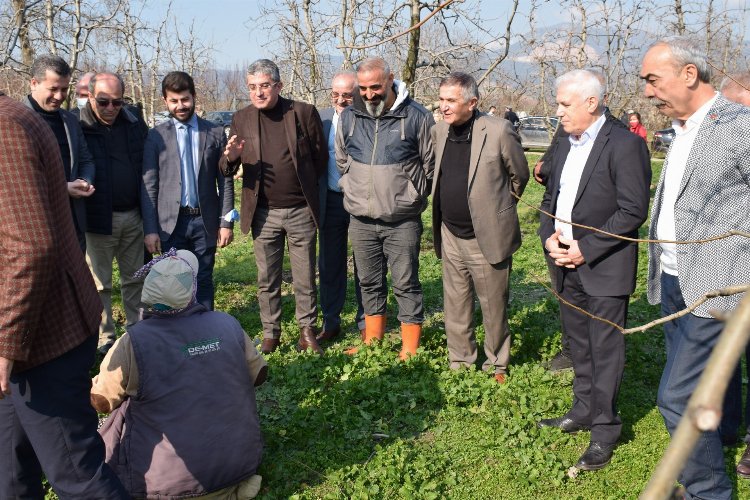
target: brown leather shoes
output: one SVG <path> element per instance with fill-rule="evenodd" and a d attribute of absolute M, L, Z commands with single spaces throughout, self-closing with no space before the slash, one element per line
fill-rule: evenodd
<path fill-rule="evenodd" d="M 263 338 L 260 349 L 262 354 L 269 354 L 275 351 L 279 347 L 280 343 L 280 339 L 270 338 Z"/>
<path fill-rule="evenodd" d="M 331 341 L 335 339 L 339 336 L 341 332 L 340 326 L 329 330 L 325 330 L 316 337 L 316 340 L 319 342 Z"/>
<path fill-rule="evenodd" d="M 325 354 L 323 350 L 319 345 L 316 339 L 316 336 L 314 328 L 310 326 L 305 326 L 300 329 L 300 337 L 297 346 L 297 350 L 303 351 L 308 349 L 312 349 L 315 353 L 320 355 Z"/>
<path fill-rule="evenodd" d="M 742 455 L 740 460 L 737 465 L 736 469 L 737 475 L 738 475 L 744 478 L 750 478 L 750 443 L 746 448 Z"/>

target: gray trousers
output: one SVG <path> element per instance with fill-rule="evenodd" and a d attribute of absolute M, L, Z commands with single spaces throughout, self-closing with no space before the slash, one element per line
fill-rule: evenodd
<path fill-rule="evenodd" d="M 296 317 L 299 327 L 315 326 L 317 318 L 317 296 L 315 280 L 316 268 L 316 226 L 310 208 L 306 205 L 290 208 L 270 208 L 258 207 L 253 217 L 252 232 L 256 262 L 258 270 L 258 298 L 264 338 L 281 338 L 281 292 L 283 263 L 285 240 L 288 245 L 296 307 Z"/>
<path fill-rule="evenodd" d="M 365 315 L 385 315 L 388 295 L 387 272 L 390 268 L 393 292 L 398 304 L 398 320 L 403 323 L 420 324 L 424 321 L 422 288 L 419 279 L 419 254 L 422 223 L 418 216 L 390 223 L 378 220 L 352 216 L 349 228 L 350 238 L 356 263 Z"/>
<path fill-rule="evenodd" d="M 494 265 L 487 262 L 479 247 L 476 239 L 462 239 L 455 237 L 443 224 L 442 229 L 442 259 L 445 325 L 450 365 L 452 369 L 473 365 L 477 359 L 477 349 L 472 321 L 474 309 L 474 291 L 478 297 L 482 312 L 485 333 L 484 350 L 487 358 L 483 365 L 483 370 L 498 373 L 505 373 L 509 364 L 511 339 L 507 318 L 507 306 L 509 295 L 509 277 L 511 269 L 512 257 Z"/>
<path fill-rule="evenodd" d="M 139 320 L 139 310 L 143 280 L 133 278 L 133 274 L 144 265 L 143 225 L 139 209 L 122 212 L 112 212 L 112 235 L 105 235 L 86 232 L 86 259 L 93 277 L 103 306 L 103 310 L 99 336 L 99 347 L 112 344 L 116 339 L 111 297 L 112 291 L 113 261 L 116 257 L 119 269 L 122 301 L 128 327 L 134 324 Z"/>

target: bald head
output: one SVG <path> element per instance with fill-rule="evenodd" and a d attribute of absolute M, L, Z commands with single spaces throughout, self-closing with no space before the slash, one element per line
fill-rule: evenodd
<path fill-rule="evenodd" d="M 352 104 L 353 100 L 353 94 L 356 88 L 357 81 L 356 74 L 352 71 L 342 71 L 333 76 L 332 83 L 332 88 L 331 97 L 333 106 L 335 109 L 337 114 L 341 114 L 345 108 Z"/>
<path fill-rule="evenodd" d="M 746 106 L 750 106 L 750 78 L 750 72 L 737 74 L 727 76 L 722 82 L 720 89 L 725 98 L 732 101 Z"/>
<path fill-rule="evenodd" d="M 117 74 L 104 72 L 95 74 L 91 79 L 89 83 L 89 105 L 99 121 L 107 125 L 112 125 L 115 121 L 123 105 L 124 82 Z"/>

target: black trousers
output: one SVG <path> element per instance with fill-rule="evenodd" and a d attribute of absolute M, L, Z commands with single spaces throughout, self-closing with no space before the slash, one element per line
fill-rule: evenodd
<path fill-rule="evenodd" d="M 603 322 L 591 318 L 561 302 L 560 306 L 563 331 L 569 340 L 575 375 L 573 386 L 573 405 L 567 416 L 577 422 L 591 426 L 591 440 L 612 444 L 616 443 L 621 433 L 622 423 L 617 411 L 616 405 L 624 368 L 625 347 L 623 334 L 615 328 Z M 624 326 L 628 307 L 628 296 L 590 296 L 584 290 L 577 270 L 565 270 L 561 295 L 565 300 L 592 314 L 609 320 L 618 325 Z"/>
<path fill-rule="evenodd" d="M 129 497 L 115 474 L 104 462 L 104 444 L 97 431 L 98 417 L 90 402 L 91 381 L 89 371 L 94 361 L 98 337 L 92 336 L 82 344 L 61 356 L 31 369 L 11 375 L 11 395 L 0 400 L 0 499 L 43 499 L 42 472 L 61 499 L 125 499 Z"/>

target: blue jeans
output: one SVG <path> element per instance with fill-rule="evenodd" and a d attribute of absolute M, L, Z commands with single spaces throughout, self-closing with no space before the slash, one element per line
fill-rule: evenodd
<path fill-rule="evenodd" d="M 667 429 L 672 436 L 685 410 L 689 399 L 696 387 L 714 347 L 723 328 L 723 324 L 716 320 L 689 314 L 664 324 L 664 329 L 667 359 L 660 383 L 657 396 L 657 405 L 665 421 Z M 721 439 L 718 431 L 703 432 L 678 480 L 685 486 L 689 498 L 718 500 L 731 498 L 732 486 L 726 473 Z M 686 307 L 682 295 L 677 277 L 662 272 L 661 279 L 661 308 L 664 316 L 680 311 Z"/>
<path fill-rule="evenodd" d="M 91 379 L 88 372 L 94 361 L 97 344 L 97 336 L 91 336 L 79 346 L 56 358 L 33 368 L 11 375 L 11 395 L 0 401 L 0 499 L 43 499 L 42 472 L 61 499 L 126 499 L 130 498 L 112 469 L 104 463 L 105 449 L 102 439 L 97 430 L 98 417 L 90 402 Z"/>
<path fill-rule="evenodd" d="M 420 241 L 423 227 L 419 216 L 391 223 L 373 219 L 352 216 L 350 223 L 350 237 L 357 266 L 365 315 L 385 315 L 388 291 L 386 274 L 390 268 L 393 291 L 399 306 L 398 320 L 404 323 L 421 324 L 423 320 L 423 296 L 418 274 Z"/>
<path fill-rule="evenodd" d="M 195 215 L 179 214 L 175 228 L 167 241 L 162 241 L 162 250 L 167 251 L 172 247 L 190 251 L 195 254 L 198 261 L 196 300 L 208 310 L 213 310 L 214 300 L 213 267 L 214 268 L 218 234 L 208 235 L 201 215 Z"/>

